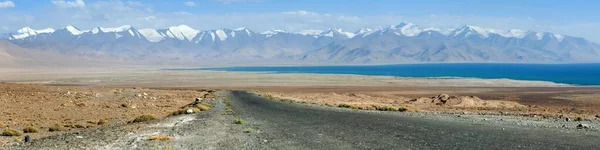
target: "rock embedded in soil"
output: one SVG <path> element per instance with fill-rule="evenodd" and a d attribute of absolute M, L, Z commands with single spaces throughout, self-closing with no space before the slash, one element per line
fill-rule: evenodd
<path fill-rule="evenodd" d="M 441 94 L 437 96 L 436 99 L 442 100 L 445 101 L 449 99 L 451 97 L 447 94 Z"/>
<path fill-rule="evenodd" d="M 186 112 L 186 114 L 190 114 L 194 113 L 194 110 L 192 109 L 187 109 Z"/>
<path fill-rule="evenodd" d="M 577 127 L 579 129 L 587 129 L 591 127 L 587 124 L 578 124 Z"/>

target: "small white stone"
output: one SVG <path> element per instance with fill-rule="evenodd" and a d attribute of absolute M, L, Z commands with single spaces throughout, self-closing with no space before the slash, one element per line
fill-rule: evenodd
<path fill-rule="evenodd" d="M 186 114 L 191 114 L 195 112 L 191 109 L 187 109 L 186 112 Z"/>
<path fill-rule="evenodd" d="M 591 127 L 587 124 L 578 124 L 577 127 L 579 129 L 586 129 Z"/>

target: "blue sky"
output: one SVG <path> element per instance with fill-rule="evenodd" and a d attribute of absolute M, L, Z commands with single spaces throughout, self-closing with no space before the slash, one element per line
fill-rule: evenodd
<path fill-rule="evenodd" d="M 138 28 L 162 28 L 181 24 L 185 24 L 200 30 L 222 28 L 229 28 L 246 27 L 260 32 L 271 29 L 282 29 L 290 31 L 299 31 L 309 29 L 325 30 L 329 28 L 338 27 L 351 31 L 366 27 L 387 26 L 404 22 L 411 22 L 422 27 L 455 28 L 467 24 L 496 29 L 517 29 L 554 32 L 561 34 L 583 37 L 595 42 L 600 42 L 600 11 L 600 1 L 582 0 L 545 0 L 541 1 L 535 0 L 151 0 L 140 1 L 118 0 L 0 0 L 0 17 L 3 21 L 0 25 L 0 32 L 13 32 L 22 27 L 28 26 L 37 29 L 50 27 L 58 29 L 70 24 L 82 29 L 88 29 L 99 26 L 112 27 L 123 25 L 131 25 Z"/>

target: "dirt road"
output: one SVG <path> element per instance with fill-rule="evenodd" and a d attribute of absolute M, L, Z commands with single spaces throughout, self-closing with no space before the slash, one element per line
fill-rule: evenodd
<path fill-rule="evenodd" d="M 267 100 L 252 94 L 240 91 L 234 91 L 230 95 L 234 108 L 242 117 L 252 121 L 256 126 L 260 127 L 263 133 L 259 134 L 259 138 L 269 140 L 267 147 L 289 149 L 600 149 L 600 144 L 596 141 L 600 136 L 596 134 L 586 134 L 586 132 L 566 132 L 551 129 L 531 128 L 525 128 L 487 124 L 474 124 L 470 122 L 446 121 L 427 119 L 412 116 L 396 115 L 399 113 L 371 112 L 355 111 L 344 109 L 334 109 L 322 107 Z"/>

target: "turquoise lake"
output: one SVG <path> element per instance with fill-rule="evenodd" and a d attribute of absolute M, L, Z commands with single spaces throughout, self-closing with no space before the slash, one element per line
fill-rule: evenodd
<path fill-rule="evenodd" d="M 208 70 L 231 71 L 262 72 L 287 73 L 305 73 L 328 74 L 346 74 L 369 75 L 387 76 L 408 77 L 439 78 L 467 78 L 498 79 L 503 78 L 507 79 L 522 80 L 548 81 L 557 83 L 561 83 L 577 85 L 600 85 L 600 63 L 584 64 L 507 64 L 485 63 L 471 63 L 449 64 L 408 64 L 388 65 L 366 66 L 296 66 L 274 67 L 239 67 L 217 68 L 201 68 L 183 69 L 186 70 Z"/>

